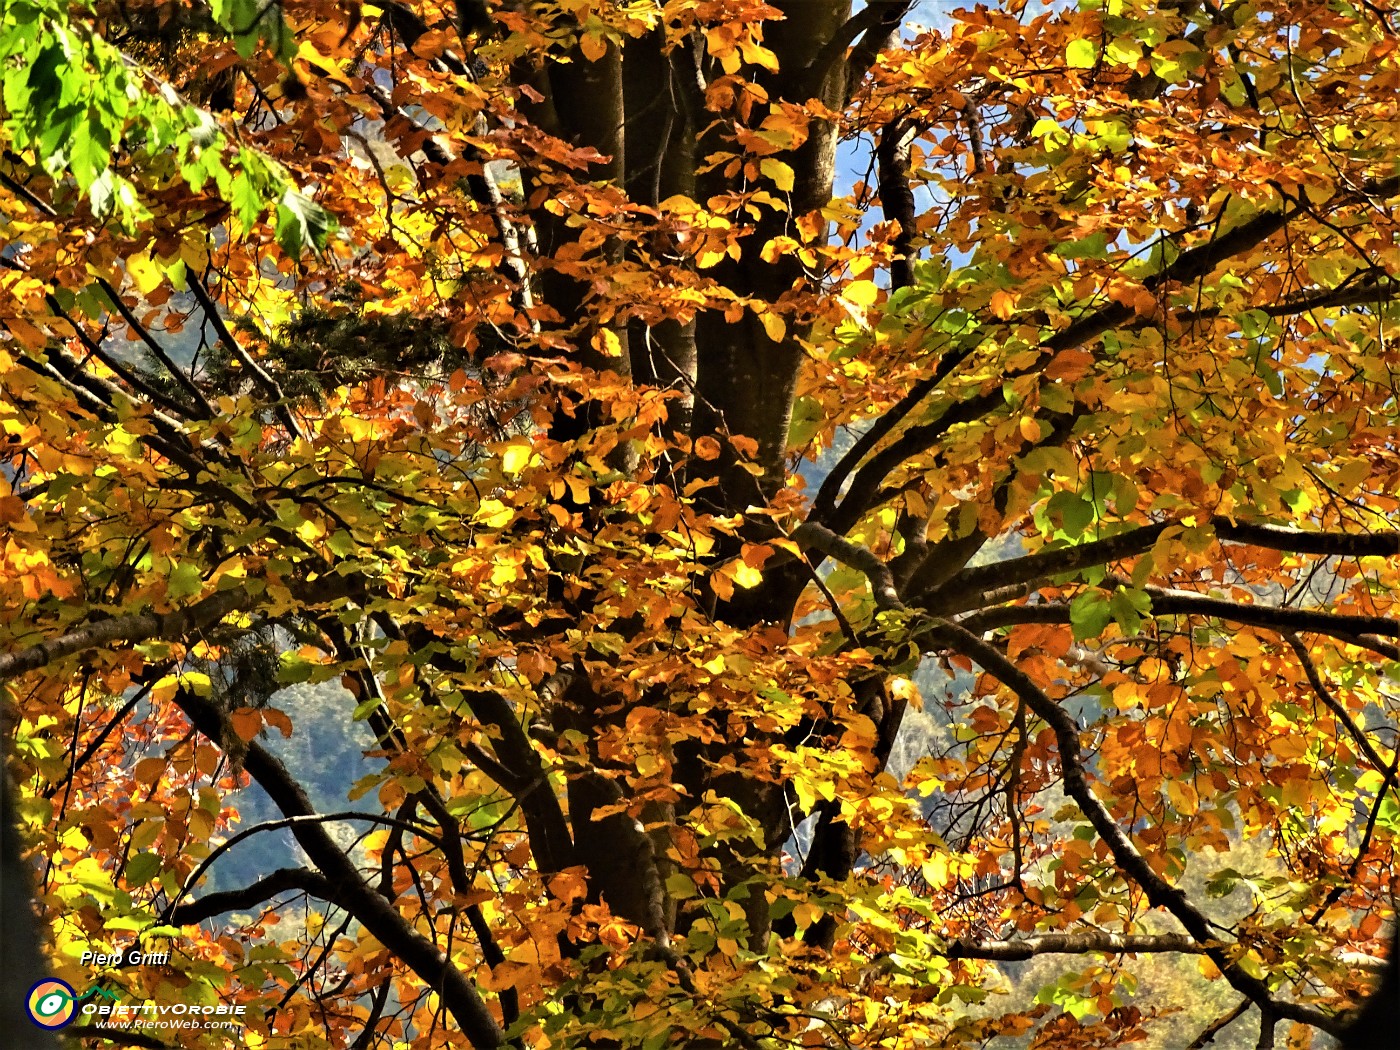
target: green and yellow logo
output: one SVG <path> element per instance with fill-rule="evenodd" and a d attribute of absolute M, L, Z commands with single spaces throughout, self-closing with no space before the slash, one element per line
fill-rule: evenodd
<path fill-rule="evenodd" d="M 95 987 L 78 996 L 70 985 L 59 979 L 47 979 L 36 983 L 31 989 L 25 1003 L 31 1020 L 39 1027 L 52 1030 L 62 1029 L 71 1023 L 77 1015 L 80 1004 L 96 996 L 117 1000 L 116 994 Z"/>
<path fill-rule="evenodd" d="M 37 982 L 31 989 L 27 999 L 27 1010 L 32 1021 L 42 1028 L 56 1030 L 67 1026 L 77 1014 L 77 999 L 74 990 L 65 982 L 54 978 Z"/>

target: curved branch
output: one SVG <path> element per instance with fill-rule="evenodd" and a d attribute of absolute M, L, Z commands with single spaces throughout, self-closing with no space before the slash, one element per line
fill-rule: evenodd
<path fill-rule="evenodd" d="M 849 468 L 835 481 L 829 477 L 813 510 L 820 508 L 825 524 L 843 533 L 866 512 L 883 479 L 909 456 L 920 453 L 941 437 L 954 423 L 967 422 L 1004 404 L 999 384 L 996 389 L 949 407 L 938 420 L 910 428 L 890 446 L 875 454 L 853 478 L 851 489 L 838 510 L 828 510 L 823 496 L 833 504 Z M 1302 205 L 1284 206 L 1275 211 L 1265 211 L 1200 245 L 1183 251 L 1172 263 L 1142 281 L 1145 290 L 1156 292 L 1206 276 L 1218 265 L 1257 246 L 1307 212 Z M 1008 379 L 1040 370 L 1058 353 L 1094 341 L 1107 332 L 1133 323 L 1136 317 L 1135 306 L 1114 302 L 1083 316 L 1041 341 L 1037 358 L 1027 366 L 1001 378 Z M 1370 183 L 1346 197 L 1355 200 L 1387 199 L 1400 191 L 1400 175 Z M 1241 532 L 1257 531 L 1276 527 L 1242 526 Z M 1390 546 L 1387 553 L 1395 553 L 1400 547 L 1400 540 Z"/>
<path fill-rule="evenodd" d="M 874 454 L 855 472 L 846 495 L 838 506 L 823 514 L 826 524 L 838 532 L 846 532 L 873 506 L 885 479 L 911 457 L 927 450 L 954 426 L 973 422 L 1005 403 L 1000 384 L 994 390 L 976 395 L 967 400 L 950 405 L 934 420 L 909 427 L 890 444 Z M 854 446 L 842 461 L 851 460 L 857 450 Z M 837 476 L 834 470 L 823 489 Z M 833 501 L 837 490 L 828 490 Z M 819 499 L 829 493 L 819 492 Z M 902 400 L 899 407 L 903 408 L 906 402 Z M 893 423 L 885 431 L 893 429 Z"/>
<path fill-rule="evenodd" d="M 1252 1005 L 1251 1001 L 1246 998 L 1229 1011 L 1214 1020 L 1187 1046 L 1185 1050 L 1200 1050 L 1214 1040 L 1217 1034 L 1247 1012 Z"/>
<path fill-rule="evenodd" d="M 890 567 L 871 551 L 858 545 L 816 522 L 808 520 L 790 532 L 790 538 L 805 549 L 814 549 L 831 557 L 843 564 L 862 572 L 869 580 L 877 609 L 901 609 L 906 608 L 899 596 Z"/>
<path fill-rule="evenodd" d="M 1087 776 L 1077 721 L 1040 689 L 1033 680 L 996 648 L 956 624 L 941 620 L 930 627 L 930 635 L 981 665 L 984 669 L 1012 690 L 1053 732 L 1059 753 L 1064 788 L 1109 850 L 1118 869 L 1141 888 L 1152 905 L 1168 912 L 1180 923 L 1231 985 L 1268 1015 L 1301 1022 L 1335 1034 L 1342 1027 L 1336 1018 L 1313 1007 L 1274 1000 L 1265 982 L 1244 972 L 1230 950 L 1215 939 L 1212 922 L 1177 888 L 1157 873 L 1094 791 Z"/>
<path fill-rule="evenodd" d="M 293 834 L 310 861 L 336 888 L 338 905 L 354 916 L 367 930 L 440 996 L 444 1007 L 454 1019 L 474 1048 L 495 1048 L 505 1044 L 504 1033 L 476 987 L 445 953 L 419 931 L 383 896 L 369 884 L 357 866 L 329 835 L 306 793 L 281 762 L 255 740 L 249 743 L 243 766 L 290 821 Z M 224 716 L 214 702 L 182 689 L 175 699 L 201 733 L 217 744 L 223 739 Z"/>
<path fill-rule="evenodd" d="M 161 344 L 156 340 L 125 303 L 117 290 L 106 278 L 98 277 L 96 282 L 133 332 L 138 336 L 164 368 L 190 396 L 205 419 L 213 418 L 213 410 L 203 393 L 190 377 L 180 368 Z M 192 288 L 195 282 L 192 277 L 189 283 Z"/>
<path fill-rule="evenodd" d="M 278 894 L 290 889 L 296 889 L 331 903 L 336 903 L 334 885 L 318 873 L 305 868 L 279 869 L 248 886 L 233 890 L 217 892 L 188 903 L 169 905 L 161 917 L 163 924 L 179 926 L 194 925 L 216 915 L 243 909 L 266 902 Z"/>
<path fill-rule="evenodd" d="M 1219 538 L 1233 542 L 1293 553 L 1343 557 L 1400 557 L 1400 532 L 1384 533 L 1349 533 L 1330 531 L 1307 531 L 1260 523 L 1236 522 L 1216 516 L 1210 520 Z"/>
<path fill-rule="evenodd" d="M 291 829 L 295 832 L 298 824 L 313 823 L 320 824 L 345 820 L 360 820 L 406 831 L 442 849 L 442 841 L 417 826 L 406 821 L 381 815 L 347 811 L 328 814 L 302 814 L 259 823 L 247 828 L 221 843 L 197 866 L 165 908 L 161 918 L 162 924 L 171 924 L 183 898 L 199 881 L 219 857 L 240 842 L 256 834 L 272 830 Z M 281 869 L 277 874 L 285 878 L 297 869 Z M 332 896 L 316 893 L 327 900 L 335 900 Z"/>
<path fill-rule="evenodd" d="M 131 389 L 147 399 L 158 411 L 163 409 L 173 424 L 174 417 L 188 415 L 190 411 L 188 407 L 180 404 L 155 389 L 139 374 L 125 365 L 86 332 L 61 305 L 55 295 L 45 294 L 45 301 L 54 314 L 68 324 L 90 355 L 96 358 Z"/>
<path fill-rule="evenodd" d="M 1313 310 L 1365 304 L 1379 304 L 1393 301 L 1400 293 L 1400 283 L 1386 274 L 1383 279 L 1374 279 L 1329 289 L 1325 288 L 1286 298 L 1277 303 L 1252 308 L 1267 316 L 1276 318 L 1300 314 Z M 1217 305 L 1178 313 L 1173 316 L 1179 323 L 1188 324 L 1221 316 L 1226 311 Z"/>
<path fill-rule="evenodd" d="M 496 729 L 500 735 L 491 742 L 500 762 L 492 762 L 483 749 L 476 749 L 475 757 L 485 759 L 480 768 L 517 799 L 525 817 L 536 864 L 542 872 L 559 871 L 573 863 L 574 843 L 558 800 L 548 786 L 548 771 L 510 703 L 491 690 L 473 689 L 464 695 L 474 717 L 485 726 Z M 435 642 L 434 635 L 421 628 L 412 630 L 411 645 L 432 652 L 431 662 L 440 672 L 462 675 L 466 669 L 462 663 L 445 652 L 429 649 Z M 383 618 L 379 622 L 392 635 L 404 636 L 397 624 Z"/>
<path fill-rule="evenodd" d="M 868 0 L 867 6 L 851 18 L 838 32 L 837 36 L 822 49 L 824 53 L 835 44 L 843 51 L 849 41 L 855 42 L 846 58 L 847 88 L 847 102 L 854 93 L 882 50 L 888 47 L 902 24 L 905 16 L 913 5 L 912 0 Z"/>
<path fill-rule="evenodd" d="M 948 347 L 940 357 L 934 370 L 929 376 L 916 382 L 900 400 L 872 423 L 835 465 L 822 483 L 814 500 L 811 518 L 831 526 L 837 499 L 843 487 L 864 458 L 964 361 L 968 358 L 978 345 L 976 340 L 962 345 Z"/>
<path fill-rule="evenodd" d="M 1397 783 L 1392 765 L 1385 762 L 1377 752 L 1364 731 L 1351 716 L 1347 710 L 1325 685 L 1315 664 L 1308 652 L 1296 635 L 1285 634 L 1284 639 L 1299 660 L 1309 684 L 1317 696 L 1345 728 L 1348 734 L 1373 768 L 1384 775 L 1384 785 L 1397 793 L 1397 799 L 1400 799 L 1400 787 Z"/>
<path fill-rule="evenodd" d="M 234 337 L 204 285 L 202 278 L 192 275 L 187 283 L 190 290 L 198 301 L 206 318 L 214 328 L 219 341 L 225 348 L 253 377 L 255 382 L 273 402 L 273 408 L 292 438 L 304 439 L 305 434 L 292 412 L 284 392 L 276 381 L 246 350 Z"/>
<path fill-rule="evenodd" d="M 1198 615 L 1284 631 L 1299 630 L 1354 637 L 1400 637 L 1400 621 L 1380 616 L 1330 613 L 1319 610 L 1241 603 L 1226 599 L 1209 597 L 1187 591 L 1149 586 L 1141 588 L 1151 599 L 1153 615 Z M 1127 584 L 1108 576 L 1104 582 L 1112 584 Z"/>

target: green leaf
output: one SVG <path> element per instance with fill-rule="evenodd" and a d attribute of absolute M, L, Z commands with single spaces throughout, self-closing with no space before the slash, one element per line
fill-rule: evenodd
<path fill-rule="evenodd" d="M 143 885 L 155 877 L 162 867 L 162 862 L 159 854 L 148 852 L 143 852 L 135 855 L 128 860 L 125 867 L 126 882 L 128 886 L 134 887 Z"/>
<path fill-rule="evenodd" d="M 280 685 L 289 685 L 296 684 L 310 680 L 315 670 L 315 666 L 298 652 L 294 650 L 283 652 L 279 658 L 279 668 L 277 676 L 277 680 Z M 370 710 L 379 704 L 378 698 L 374 697 Z M 360 717 L 357 708 L 356 719 Z"/>
<path fill-rule="evenodd" d="M 800 448 L 806 446 L 816 434 L 822 421 L 822 409 L 816 400 L 810 396 L 802 395 L 797 398 L 793 406 L 788 441 L 789 448 Z"/>
<path fill-rule="evenodd" d="M 357 545 L 353 537 L 346 530 L 340 529 L 331 534 L 326 541 L 327 547 L 335 554 L 340 557 L 348 557 L 356 551 Z"/>
<path fill-rule="evenodd" d="M 185 561 L 175 565 L 167 579 L 167 595 L 174 598 L 191 596 L 203 589 L 203 577 L 199 563 L 195 561 Z"/>
<path fill-rule="evenodd" d="M 1119 625 L 1125 635 L 1137 634 L 1140 630 L 1143 616 L 1150 611 L 1151 599 L 1144 591 L 1120 587 L 1115 590 L 1109 601 L 1109 607 L 1113 618 Z"/>
<path fill-rule="evenodd" d="M 1083 38 L 1079 38 L 1069 42 L 1065 52 L 1066 62 L 1069 67 L 1087 69 L 1092 68 L 1097 64 L 1099 51 L 1096 42 Z"/>
<path fill-rule="evenodd" d="M 686 874 L 679 872 L 675 872 L 666 879 L 666 888 L 669 895 L 675 900 L 687 899 L 697 896 L 697 890 L 694 882 Z"/>
<path fill-rule="evenodd" d="M 67 149 L 69 163 L 80 189 L 87 190 L 109 166 L 111 141 L 107 128 L 95 119 L 97 113 L 89 108 L 89 119 L 77 123 Z"/>
<path fill-rule="evenodd" d="M 1109 623 L 1115 618 L 1107 596 L 1101 591 L 1096 589 L 1087 591 L 1075 598 L 1071 604 L 1070 613 L 1072 628 L 1075 639 L 1081 641 L 1100 636 Z"/>
<path fill-rule="evenodd" d="M 1095 507 L 1093 502 L 1085 499 L 1075 493 L 1060 492 L 1050 499 L 1047 509 L 1052 521 L 1058 521 L 1063 534 L 1070 539 L 1079 539 L 1095 520 Z"/>
<path fill-rule="evenodd" d="M 1100 259 L 1107 257 L 1107 249 L 1108 239 L 1106 234 L 1100 231 L 1078 240 L 1065 242 L 1053 248 L 1054 254 L 1062 258 L 1077 259 L 1095 258 Z"/>
<path fill-rule="evenodd" d="M 277 208 L 276 238 L 279 244 L 288 255 L 295 258 L 307 247 L 317 250 L 323 248 L 330 234 L 336 229 L 337 223 L 333 216 L 318 204 L 303 194 L 293 189 L 288 189 L 284 193 Z"/>

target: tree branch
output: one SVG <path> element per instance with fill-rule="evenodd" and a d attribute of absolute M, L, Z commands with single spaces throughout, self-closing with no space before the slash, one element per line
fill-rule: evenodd
<path fill-rule="evenodd" d="M 979 344 L 974 340 L 961 345 L 950 345 L 944 350 L 931 374 L 915 383 L 899 401 L 877 418 L 835 465 L 822 483 L 815 497 L 810 519 L 831 526 L 837 499 L 847 480 L 865 458 L 889 434 L 970 355 Z"/>
<path fill-rule="evenodd" d="M 839 533 L 847 532 L 873 506 L 881 485 L 886 477 L 911 457 L 925 451 L 956 425 L 973 422 L 1005 403 L 999 383 L 994 389 L 948 406 L 935 420 L 909 427 L 890 444 L 874 454 L 855 472 L 848 490 L 840 505 L 821 515 L 825 524 Z M 833 501 L 837 491 L 826 489 L 838 475 L 834 469 L 818 494 L 818 501 L 829 491 Z M 842 462 L 853 456 L 857 449 L 853 447 Z M 814 503 L 814 517 L 819 508 Z M 885 431 L 893 429 L 892 423 Z"/>
<path fill-rule="evenodd" d="M 1200 1050 L 1214 1040 L 1216 1035 L 1246 1013 L 1253 1004 L 1247 997 L 1229 1011 L 1213 1021 L 1187 1046 L 1186 1050 Z"/>
<path fill-rule="evenodd" d="M 830 508 L 858 458 L 843 470 L 834 470 L 819 491 L 813 510 L 830 527 L 843 534 L 866 512 L 883 479 L 906 459 L 928 448 L 957 423 L 969 422 L 1005 404 L 999 387 L 948 408 L 937 420 L 907 429 L 893 444 L 873 456 L 856 474 L 838 511 Z M 1262 213 L 1203 244 L 1182 252 L 1174 262 L 1142 280 L 1144 288 L 1154 292 L 1176 284 L 1188 283 L 1211 272 L 1217 265 L 1262 243 L 1306 211 L 1301 206 L 1286 207 Z M 1058 353 L 1091 342 L 1111 330 L 1131 324 L 1137 315 L 1134 307 L 1116 301 L 1082 317 L 1042 341 L 1035 361 L 1003 379 L 1036 372 Z M 1372 182 L 1349 196 L 1362 200 L 1391 197 L 1400 191 L 1400 175 Z M 837 467 L 841 468 L 857 450 L 852 449 Z M 1387 553 L 1400 550 L 1400 539 L 1396 540 Z M 876 443 L 878 437 L 861 451 L 861 455 Z M 894 428 L 891 423 L 880 436 Z M 905 415 L 914 406 L 903 408 Z"/>
<path fill-rule="evenodd" d="M 901 609 L 905 607 L 899 596 L 890 567 L 871 551 L 856 544 L 814 521 L 809 520 L 802 523 L 790 533 L 790 538 L 805 549 L 817 550 L 852 568 L 859 570 L 869 579 L 877 609 Z"/>
<path fill-rule="evenodd" d="M 215 331 L 221 344 L 253 377 L 255 382 L 273 402 L 273 408 L 293 438 L 304 438 L 305 434 L 293 414 L 284 392 L 276 381 L 242 346 L 233 335 L 203 284 L 202 278 L 192 275 L 187 283 Z"/>
<path fill-rule="evenodd" d="M 154 639 L 172 641 L 181 639 L 209 627 L 234 611 L 252 609 L 261 603 L 242 587 L 236 587 L 214 593 L 190 606 L 166 613 L 149 611 L 97 620 L 35 645 L 0 655 L 0 683 L 67 657 L 118 642 L 132 643 Z M 353 580 L 342 576 L 321 576 L 313 582 L 293 587 L 294 596 L 306 606 L 341 599 L 354 590 Z"/>
<path fill-rule="evenodd" d="M 911 596 L 911 602 L 932 608 L 936 605 L 942 614 L 949 615 L 979 607 L 978 596 L 1007 588 L 1102 565 L 1149 551 L 1165 531 L 1181 523 L 1169 521 L 1136 528 L 1110 537 L 1073 546 L 1040 551 L 1030 555 L 965 569 L 935 591 Z M 1385 557 L 1400 554 L 1400 537 L 1395 534 L 1306 531 L 1266 524 L 1237 522 L 1216 516 L 1209 521 L 1220 541 L 1295 553 L 1342 557 Z"/>
<path fill-rule="evenodd" d="M 506 275 L 516 281 L 521 305 L 527 308 L 534 303 L 528 280 L 529 270 L 522 252 L 520 230 L 510 216 L 507 203 L 488 167 L 487 160 L 478 149 L 469 146 L 463 158 L 476 164 L 480 169 L 466 176 L 467 187 L 473 201 L 491 216 L 503 248 L 502 267 Z M 425 156 L 434 163 L 445 166 L 458 159 L 436 136 L 402 108 L 395 104 L 389 92 L 367 78 L 362 89 L 379 107 L 386 121 L 397 116 L 425 136 L 421 148 Z M 474 134 L 485 131 L 484 124 L 474 129 Z"/>
<path fill-rule="evenodd" d="M 1316 610 L 1243 603 L 1200 595 L 1193 592 L 1149 586 L 1141 588 L 1152 600 L 1153 615 L 1197 615 L 1285 631 L 1316 631 L 1320 633 L 1353 637 L 1400 637 L 1400 622 L 1388 617 L 1331 613 Z M 1132 586 L 1129 582 L 1110 576 L 1104 582 L 1112 585 Z"/>
<path fill-rule="evenodd" d="M 1185 595 L 1181 592 L 1171 592 L 1170 596 L 1153 596 L 1152 615 L 1205 615 L 1251 626 L 1259 626 L 1281 631 L 1296 631 L 1320 633 L 1393 660 L 1400 660 L 1400 647 L 1371 634 L 1350 629 L 1349 621 L 1358 620 L 1373 622 L 1378 618 L 1340 616 L 1308 610 L 1298 610 L 1264 606 L 1238 605 L 1222 600 Z M 957 622 L 976 635 L 1019 624 L 1070 624 L 1070 606 L 1061 602 L 1035 605 L 1021 605 L 987 609 L 964 616 Z M 1149 594 L 1159 589 L 1148 588 Z"/>
<path fill-rule="evenodd" d="M 173 425 L 176 416 L 189 416 L 189 408 L 174 401 L 155 389 L 138 374 L 127 367 L 87 334 L 63 308 L 55 296 L 50 293 L 45 295 L 45 300 L 51 310 L 72 328 L 75 336 L 92 356 L 96 358 L 134 391 L 149 400 L 153 406 L 164 409 Z"/>
<path fill-rule="evenodd" d="M 1364 304 L 1378 304 L 1393 301 L 1400 292 L 1400 283 L 1388 275 L 1381 279 L 1375 279 L 1330 289 L 1321 289 L 1288 298 L 1277 303 L 1252 308 L 1270 317 L 1276 318 L 1295 315 L 1312 310 Z M 1224 312 L 1221 307 L 1214 306 L 1179 312 L 1173 316 L 1180 323 L 1187 324 L 1218 317 Z"/>
<path fill-rule="evenodd" d="M 847 78 L 847 103 L 854 94 L 881 51 L 889 45 L 903 23 L 904 17 L 913 5 L 911 0 L 869 0 L 866 7 L 849 19 L 823 49 L 823 54 L 836 45 L 835 57 L 839 58 L 849 44 L 855 42 L 846 58 Z"/>
<path fill-rule="evenodd" d="M 165 369 L 193 400 L 203 418 L 208 419 L 214 416 L 213 410 L 203 393 L 188 375 L 177 365 L 164 348 L 139 321 L 113 285 L 104 278 L 98 277 L 96 282 L 102 289 L 129 327 L 141 340 Z M 193 287 L 196 281 L 192 276 L 188 284 Z"/>
<path fill-rule="evenodd" d="M 1095 930 L 1058 934 L 1048 934 L 1003 941 L 962 938 L 950 944 L 946 953 L 949 959 L 961 958 L 1000 961 L 1020 961 L 1047 954 L 1084 954 L 1095 953 L 1118 954 L 1169 953 L 1199 954 L 1204 951 L 1203 945 L 1183 934 L 1119 934 Z"/>
<path fill-rule="evenodd" d="M 156 638 L 170 640 L 182 638 L 211 625 L 235 610 L 250 608 L 254 603 L 252 597 L 241 587 L 215 593 L 186 608 L 166 613 L 147 612 L 118 616 L 93 622 L 27 648 L 0 655 L 0 682 L 37 670 L 56 660 L 117 642 L 138 642 Z"/>
<path fill-rule="evenodd" d="M 194 887 L 219 857 L 240 842 L 256 834 L 272 830 L 293 829 L 299 824 L 358 820 L 387 826 L 399 831 L 406 831 L 433 844 L 441 850 L 443 846 L 441 840 L 415 825 L 405 821 L 383 815 L 347 811 L 327 814 L 318 813 L 285 817 L 277 820 L 265 821 L 244 829 L 221 843 L 205 857 L 186 879 L 180 889 L 168 903 L 162 915 L 162 922 L 169 924 L 184 895 Z"/>
<path fill-rule="evenodd" d="M 1241 969 L 1232 950 L 1216 941 L 1214 925 L 1183 893 L 1158 874 L 1095 793 L 1089 781 L 1079 738 L 1081 730 L 1073 717 L 1051 699 L 1024 673 L 997 649 L 956 624 L 941 620 L 930 627 L 930 634 L 953 649 L 969 657 L 1013 691 L 1054 733 L 1059 754 L 1064 788 L 1107 847 L 1119 871 L 1142 889 L 1151 904 L 1173 915 L 1232 986 L 1272 1016 L 1298 1021 L 1334 1034 L 1341 1029 L 1337 1019 L 1311 1006 L 1273 1000 L 1266 983 Z"/>
<path fill-rule="evenodd" d="M 1380 533 L 1350 533 L 1331 531 L 1308 531 L 1261 523 L 1233 522 L 1223 517 L 1214 517 L 1209 520 L 1221 540 L 1293 553 L 1341 557 L 1400 557 L 1400 532 Z"/>
<path fill-rule="evenodd" d="M 1312 690 L 1344 728 L 1375 771 L 1382 773 L 1384 777 L 1384 785 L 1397 793 L 1397 800 L 1400 800 L 1400 787 L 1397 783 L 1393 766 L 1382 759 L 1363 730 L 1355 721 L 1347 710 L 1325 685 L 1314 662 L 1298 637 L 1290 633 L 1282 636 L 1298 659 Z"/>
<path fill-rule="evenodd" d="M 909 180 L 910 147 L 915 129 L 910 122 L 896 121 L 882 128 L 876 150 L 878 191 L 885 220 L 897 225 L 898 230 L 893 239 L 894 256 L 890 264 L 891 289 L 896 290 L 913 285 L 913 266 L 917 252 L 913 244 L 916 227 L 916 204 Z"/>
<path fill-rule="evenodd" d="M 285 868 L 277 870 L 248 886 L 233 890 L 211 893 L 197 900 L 167 908 L 162 917 L 163 922 L 178 926 L 194 925 L 216 915 L 247 908 L 267 901 L 278 894 L 290 889 L 295 889 L 332 903 L 336 902 L 334 885 L 318 873 L 305 868 Z"/>
<path fill-rule="evenodd" d="M 376 891 L 324 828 L 324 817 L 315 810 L 305 792 L 280 761 L 255 740 L 249 743 L 243 766 L 290 821 L 292 833 L 314 867 L 336 887 L 336 903 L 352 915 L 394 955 L 441 996 L 443 1004 L 474 1048 L 492 1048 L 505 1045 L 504 1033 L 473 983 L 432 941 L 418 931 L 386 898 Z M 224 715 L 212 700 L 181 689 L 175 699 L 198 729 L 215 744 L 222 744 Z"/>

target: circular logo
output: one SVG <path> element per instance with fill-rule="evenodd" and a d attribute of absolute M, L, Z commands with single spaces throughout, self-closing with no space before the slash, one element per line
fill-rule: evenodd
<path fill-rule="evenodd" d="M 72 987 L 62 980 L 46 979 L 35 984 L 29 992 L 26 1003 L 30 1018 L 37 1025 L 46 1029 L 61 1029 L 72 1021 L 76 1013 L 76 996 Z"/>

